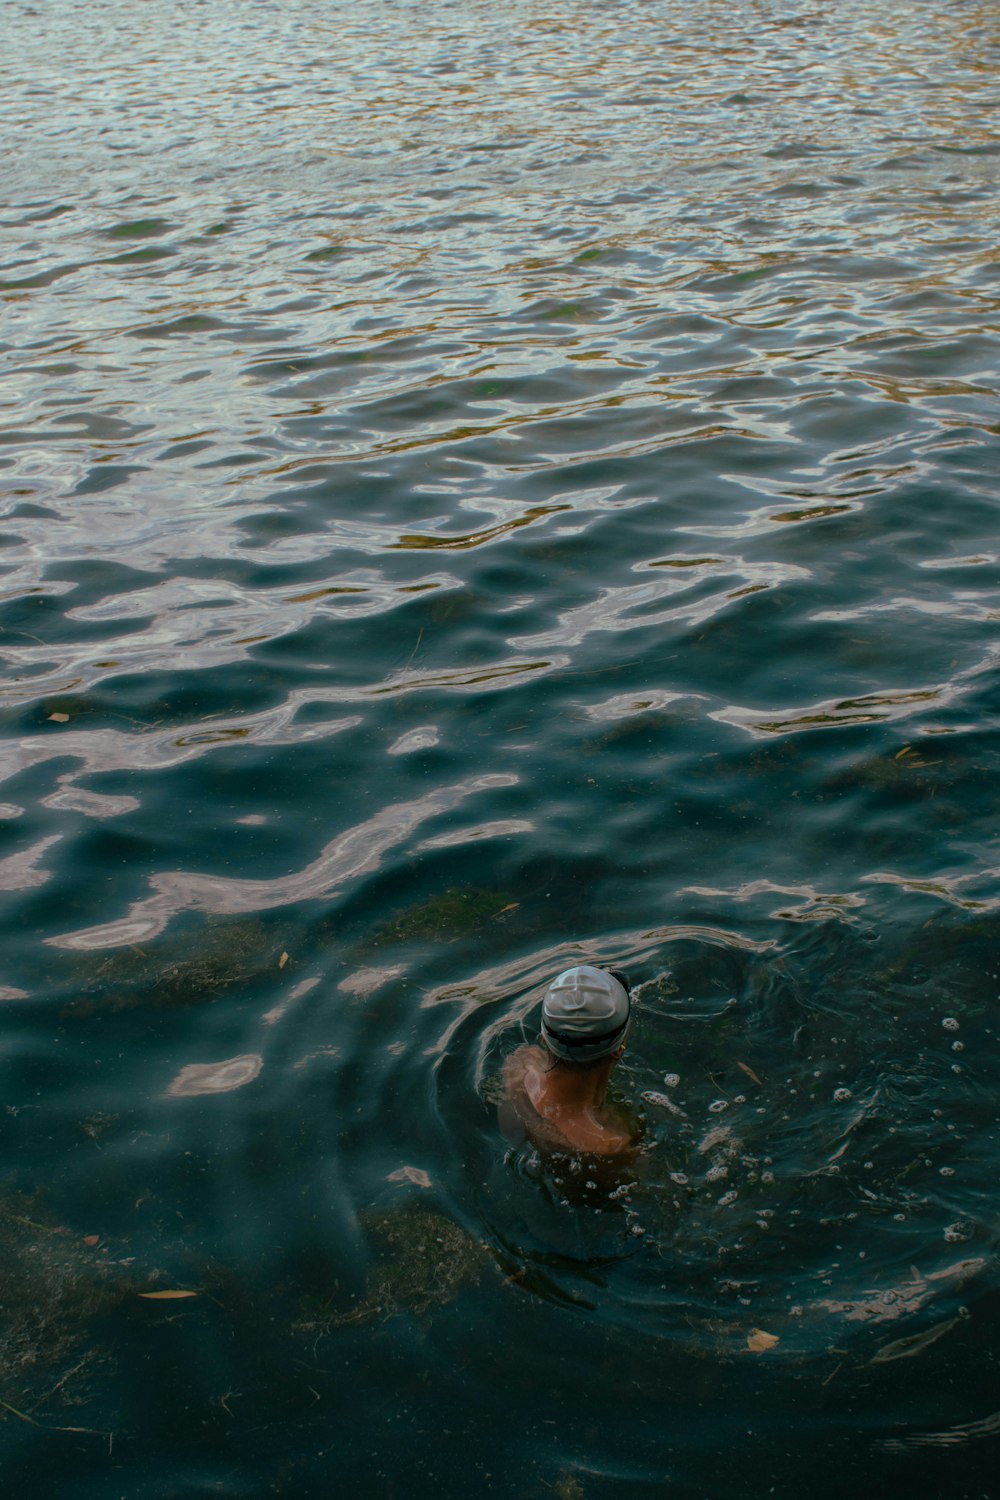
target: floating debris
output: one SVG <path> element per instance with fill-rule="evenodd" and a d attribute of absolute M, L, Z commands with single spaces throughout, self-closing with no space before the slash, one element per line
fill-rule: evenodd
<path fill-rule="evenodd" d="M 819 1310 L 844 1316 L 845 1320 L 856 1322 L 889 1322 L 917 1313 L 930 1299 L 941 1292 L 941 1283 L 952 1283 L 947 1288 L 949 1294 L 976 1276 L 986 1265 L 985 1258 L 971 1258 L 930 1273 L 925 1277 L 913 1266 L 911 1281 L 897 1286 L 863 1292 L 856 1301 L 844 1301 L 823 1299 L 813 1305 Z"/>
<path fill-rule="evenodd" d="M 422 1188 L 431 1188 L 431 1177 L 422 1169 L 408 1165 L 400 1168 L 388 1174 L 386 1181 L 393 1182 L 410 1182 Z"/>

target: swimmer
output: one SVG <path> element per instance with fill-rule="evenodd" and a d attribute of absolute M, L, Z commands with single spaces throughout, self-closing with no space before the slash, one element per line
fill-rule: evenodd
<path fill-rule="evenodd" d="M 500 1109 L 500 1123 L 506 1135 L 520 1143 L 527 1137 L 536 1147 L 619 1158 L 635 1149 L 634 1134 L 605 1102 L 610 1076 L 623 1052 L 630 1019 L 629 981 L 621 973 L 581 964 L 558 975 L 547 988 L 542 1005 L 540 1045 L 523 1045 L 507 1059 L 503 1071 L 504 1099 Z"/>

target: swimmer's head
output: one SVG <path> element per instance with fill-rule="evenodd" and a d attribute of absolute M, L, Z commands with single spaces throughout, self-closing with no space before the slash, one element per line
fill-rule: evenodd
<path fill-rule="evenodd" d="M 541 1038 L 548 1050 L 561 1061 L 587 1063 L 608 1057 L 624 1043 L 630 1016 L 630 1000 L 628 983 L 625 975 L 588 965 L 578 965 L 559 974 L 548 987 L 543 1000 Z"/>

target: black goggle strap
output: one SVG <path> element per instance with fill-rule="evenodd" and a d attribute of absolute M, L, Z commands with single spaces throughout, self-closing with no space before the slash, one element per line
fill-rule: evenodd
<path fill-rule="evenodd" d="M 598 1035 L 574 1036 L 559 1033 L 543 1022 L 542 1027 L 543 1034 L 550 1036 L 561 1045 L 571 1048 L 580 1047 L 591 1047 L 610 1041 L 614 1038 L 619 1036 L 623 1038 L 628 1025 L 627 1021 L 610 1031 Z"/>

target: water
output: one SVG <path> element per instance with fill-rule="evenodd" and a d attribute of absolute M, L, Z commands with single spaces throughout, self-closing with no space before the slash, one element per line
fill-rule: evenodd
<path fill-rule="evenodd" d="M 998 14 L 989 3 L 686 3 L 370 3 L 3 4 L 2 330 L 4 1083 L 2 1439 L 11 1489 L 25 1494 L 469 1496 L 840 1496 L 902 1486 L 922 1497 L 994 1493 L 998 1091 L 996 807 Z M 645 1130 L 635 1181 L 558 1182 L 499 1136 L 494 1101 L 501 1058 L 529 1032 L 541 982 L 579 957 L 623 965 L 637 983 L 637 1022 L 615 1086 Z"/>

